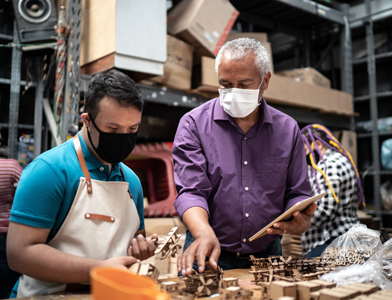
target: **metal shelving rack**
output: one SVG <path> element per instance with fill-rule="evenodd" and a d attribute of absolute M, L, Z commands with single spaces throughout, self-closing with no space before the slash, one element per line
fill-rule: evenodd
<path fill-rule="evenodd" d="M 341 4 L 337 10 L 313 1 L 293 0 L 282 0 L 266 1 L 250 0 L 245 2 L 241 0 L 231 0 L 234 6 L 241 3 L 251 8 L 247 10 L 240 10 L 240 20 L 245 19 L 257 25 L 303 37 L 304 42 L 305 61 L 310 64 L 310 50 L 306 49 L 309 24 L 327 27 L 337 24 L 344 29 L 340 31 L 340 43 L 345 45 L 340 52 L 340 66 L 341 90 L 353 94 L 353 64 L 351 56 L 351 33 L 348 27 L 347 17 L 351 8 L 346 4 Z M 147 103 L 163 105 L 169 108 L 180 108 L 189 110 L 209 100 L 197 94 L 191 94 L 159 87 L 140 85 L 145 99 Z M 342 115 L 326 114 L 298 108 L 274 105 L 278 109 L 292 116 L 300 123 L 321 123 L 330 126 L 353 130 L 355 125 L 352 117 Z M 0 126 L 9 126 L 13 128 L 24 128 L 24 124 L 17 124 L 15 117 L 16 105 L 18 101 L 19 86 L 27 83 L 20 80 L 20 68 L 16 67 L 10 79 L 0 79 L 0 83 L 11 84 L 13 93 L 13 118 L 11 124 L 0 124 Z M 74 113 L 69 116 L 70 123 L 75 123 L 77 108 L 78 93 L 83 89 L 83 84 L 78 86 L 79 80 L 75 79 L 70 80 L 67 86 L 75 97 L 72 105 L 67 109 Z M 277 11 L 275 15 L 259 17 L 257 10 L 252 9 L 252 5 L 259 9 Z M 35 126 L 26 125 L 26 128 L 33 129 L 38 132 L 42 125 L 39 120 L 43 118 L 38 114 Z M 16 135 L 12 133 L 9 137 L 9 145 L 16 144 Z M 15 48 L 15 59 L 11 65 L 18 66 L 17 55 L 22 53 Z M 40 138 L 36 134 L 37 140 L 36 155 L 40 152 Z M 63 126 L 61 134 L 64 139 L 65 131 L 67 126 Z M 37 90 L 41 90 L 41 82 L 36 82 Z M 76 52 L 79 44 L 73 41 L 74 49 Z M 39 99 L 35 110 L 41 111 Z M 381 56 L 380 58 L 392 56 L 392 52 Z M 79 8 L 72 8 L 72 13 L 79 12 Z M 9 156 L 15 157 L 16 153 L 13 149 Z M 0 35 L 0 38 L 10 39 L 12 37 Z M 80 1 L 67 1 L 80 5 Z M 366 101 L 370 96 L 365 96 L 362 101 Z M 77 61 L 72 66 L 78 67 Z M 74 24 L 78 22 L 74 16 Z M 379 93 L 376 97 L 382 97 Z M 40 97 L 37 92 L 36 98 Z M 67 18 L 71 24 L 70 17 Z M 350 27 L 354 26 L 350 22 Z M 357 101 L 361 101 L 358 97 Z"/>
<path fill-rule="evenodd" d="M 367 57 L 353 61 L 353 65 L 358 65 L 366 63 L 367 67 L 369 94 L 358 96 L 354 98 L 354 103 L 369 102 L 371 127 L 372 129 L 370 133 L 358 133 L 358 140 L 371 139 L 371 150 L 372 162 L 371 171 L 366 173 L 372 177 L 373 185 L 373 198 L 374 210 L 368 211 L 382 220 L 382 216 L 391 216 L 392 212 L 383 211 L 381 203 L 380 188 L 382 175 L 392 176 L 392 171 L 381 170 L 380 163 L 380 137 L 392 137 L 392 132 L 379 133 L 377 126 L 378 118 L 378 104 L 380 99 L 392 97 L 392 92 L 388 91 L 381 92 L 377 92 L 377 86 L 376 63 L 377 60 L 392 58 L 392 52 L 387 52 L 379 54 L 375 54 L 374 43 L 374 33 L 373 26 L 375 22 L 387 19 L 392 17 L 392 6 L 390 2 L 381 0 L 377 5 L 373 2 L 369 0 L 364 0 L 364 4 L 358 5 L 350 25 L 351 29 L 355 29 L 364 26 L 366 34 L 366 47 Z"/>
<path fill-rule="evenodd" d="M 34 130 L 34 157 L 38 156 L 42 151 L 42 139 L 47 140 L 48 131 L 43 131 L 46 136 L 42 137 L 43 129 L 43 111 L 45 100 L 48 104 L 48 99 L 44 99 L 43 94 L 43 71 L 44 63 L 42 57 L 37 58 L 34 63 L 35 83 L 32 85 L 35 89 L 34 125 L 18 123 L 19 117 L 20 87 L 28 85 L 25 81 L 21 81 L 22 48 L 18 46 L 20 44 L 16 22 L 14 22 L 13 35 L 0 34 L 0 40 L 12 42 L 17 46 L 12 49 L 11 74 L 11 78 L 0 78 L 0 84 L 5 84 L 10 85 L 9 123 L 0 123 L 0 127 L 8 128 L 8 157 L 17 159 L 17 143 L 18 129 L 25 129 Z M 68 38 L 68 57 L 66 66 L 65 97 L 61 126 L 48 121 L 54 119 L 53 114 L 50 110 L 45 110 L 47 120 L 51 128 L 52 135 L 58 143 L 66 141 L 68 128 L 73 124 L 78 125 L 78 117 L 80 93 L 79 87 L 80 77 L 80 46 L 81 18 L 82 0 L 67 0 L 67 22 L 71 25 L 72 29 Z"/>

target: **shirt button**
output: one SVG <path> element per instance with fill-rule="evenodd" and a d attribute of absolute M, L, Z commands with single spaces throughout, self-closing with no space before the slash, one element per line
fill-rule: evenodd
<path fill-rule="evenodd" d="M 240 253 L 238 252 L 236 254 L 238 258 L 240 255 Z"/>
<path fill-rule="evenodd" d="M 245 190 L 248 191 L 250 189 L 247 187 L 245 187 Z"/>
<path fill-rule="evenodd" d="M 104 171 L 104 167 L 100 167 L 100 171 Z"/>
<path fill-rule="evenodd" d="M 249 163 L 246 161 L 244 161 L 244 164 L 247 165 Z"/>
<path fill-rule="evenodd" d="M 246 239 L 243 239 L 244 244 L 246 241 Z"/>
<path fill-rule="evenodd" d="M 244 215 L 247 217 L 249 217 L 249 214 L 247 213 Z"/>
<path fill-rule="evenodd" d="M 244 139 L 245 140 L 247 140 L 246 136 Z"/>

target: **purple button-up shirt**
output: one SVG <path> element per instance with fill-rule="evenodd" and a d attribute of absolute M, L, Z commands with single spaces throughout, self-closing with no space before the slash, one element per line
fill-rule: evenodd
<path fill-rule="evenodd" d="M 277 239 L 278 235 L 266 235 L 251 242 L 247 241 L 251 236 L 271 222 L 282 213 L 296 203 L 311 196 L 311 190 L 307 172 L 304 146 L 297 123 L 290 117 L 266 104 L 263 98 L 259 107 L 261 119 L 245 134 L 230 116 L 221 107 L 218 97 L 196 108 L 182 117 L 179 124 L 173 145 L 174 175 L 178 196 L 174 204 L 180 218 L 186 210 L 192 207 L 203 207 L 209 215 L 209 221 L 223 249 L 227 251 L 245 253 L 256 253 L 266 248 L 272 241 Z"/>

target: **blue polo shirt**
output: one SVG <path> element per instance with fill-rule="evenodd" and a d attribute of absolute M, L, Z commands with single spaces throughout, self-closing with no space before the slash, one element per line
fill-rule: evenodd
<path fill-rule="evenodd" d="M 45 152 L 39 156 L 25 168 L 22 174 L 17 188 L 11 213 L 10 221 L 40 228 L 51 229 L 48 238 L 48 242 L 52 239 L 60 228 L 66 217 L 72 204 L 78 188 L 80 177 L 84 177 L 81 167 L 76 154 L 72 139 L 71 139 L 61 145 Z M 119 167 L 122 168 L 140 218 L 140 229 L 144 229 L 143 200 L 143 193 L 141 184 L 139 179 L 131 169 L 122 163 L 112 165 L 112 169 L 109 175 L 109 167 L 100 163 L 89 150 L 84 141 L 79 131 L 79 137 L 88 170 L 92 179 L 104 181 L 124 181 Z"/>

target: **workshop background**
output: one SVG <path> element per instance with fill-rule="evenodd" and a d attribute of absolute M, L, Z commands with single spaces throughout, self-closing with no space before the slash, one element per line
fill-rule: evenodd
<path fill-rule="evenodd" d="M 23 168 L 41 153 L 62 143 L 74 135 L 82 125 L 80 115 L 83 111 L 84 93 L 92 76 L 101 71 L 113 68 L 123 71 L 139 84 L 146 102 L 138 138 L 138 145 L 125 162 L 140 178 L 144 189 L 148 234 L 155 232 L 165 235 L 174 226 L 180 226 L 179 233 L 185 233 L 185 228 L 176 215 L 173 204 L 176 195 L 171 154 L 172 143 L 179 119 L 185 113 L 218 95 L 218 82 L 214 67 L 214 57 L 225 42 L 240 37 L 249 37 L 261 41 L 271 56 L 272 76 L 270 85 L 264 96 L 269 104 L 294 118 L 301 128 L 310 123 L 324 124 L 333 131 L 353 157 L 361 176 L 366 206 L 359 211 L 361 221 L 371 229 L 392 228 L 392 79 L 392 0 L 267 0 L 182 0 L 0 0 L 0 110 L 1 156 L 18 159 Z M 291 237 L 286 244 L 286 253 L 296 254 L 300 249 L 299 239 Z M 160 269 L 175 272 L 175 260 L 164 261 Z"/>

